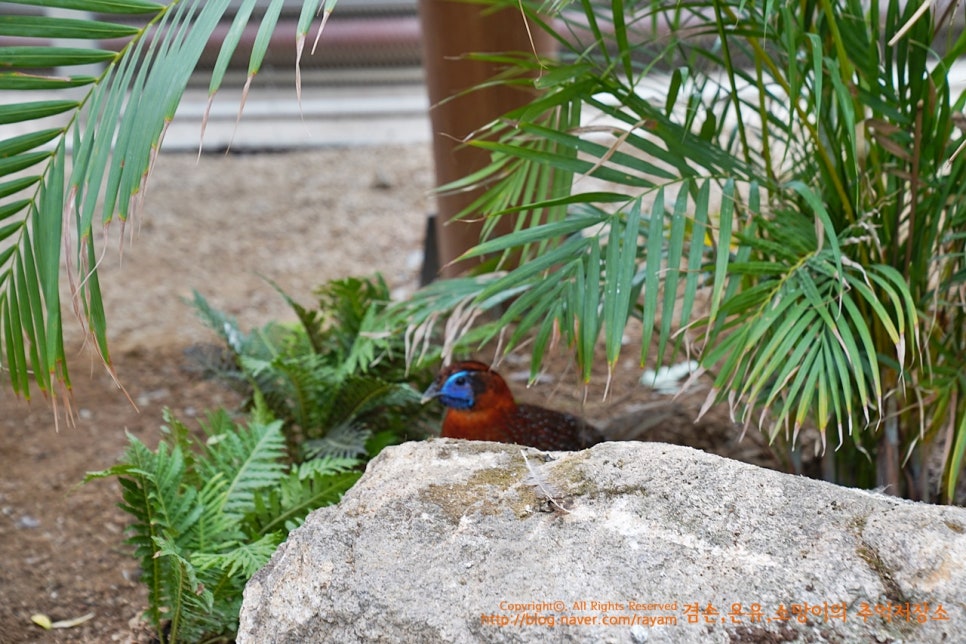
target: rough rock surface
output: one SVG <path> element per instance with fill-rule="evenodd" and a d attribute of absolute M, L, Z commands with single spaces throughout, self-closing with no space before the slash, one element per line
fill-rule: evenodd
<path fill-rule="evenodd" d="M 314 512 L 246 587 L 238 642 L 763 642 L 960 642 L 966 625 L 966 509 L 924 505 L 769 471 L 686 448 L 656 443 L 604 443 L 584 452 L 547 454 L 507 445 L 437 440 L 386 449 L 339 505 Z"/>

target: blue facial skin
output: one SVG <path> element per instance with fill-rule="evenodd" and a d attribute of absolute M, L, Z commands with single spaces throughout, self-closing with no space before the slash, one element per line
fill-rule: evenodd
<path fill-rule="evenodd" d="M 453 374 L 448 378 L 439 390 L 437 396 L 441 403 L 448 407 L 456 409 L 468 409 L 473 407 L 475 403 L 475 394 L 472 382 L 472 378 L 467 371 L 461 371 Z"/>

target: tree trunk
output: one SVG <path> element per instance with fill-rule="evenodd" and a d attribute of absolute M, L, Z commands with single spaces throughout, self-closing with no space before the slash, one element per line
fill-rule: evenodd
<path fill-rule="evenodd" d="M 451 0 L 420 0 L 424 67 L 429 97 L 437 187 L 465 177 L 487 165 L 490 155 L 485 151 L 463 145 L 462 141 L 470 134 L 503 114 L 532 100 L 533 95 L 518 88 L 499 86 L 487 88 L 442 103 L 440 102 L 492 78 L 498 71 L 498 67 L 482 62 L 465 59 L 465 54 L 483 52 L 536 51 L 543 57 L 554 51 L 554 41 L 538 28 L 532 27 L 532 43 L 527 31 L 523 14 L 515 9 L 506 9 L 484 15 L 486 6 Z M 452 219 L 480 195 L 479 190 L 437 195 L 435 226 L 440 274 L 448 278 L 464 272 L 482 260 L 453 261 L 479 241 L 482 224 L 475 216 L 466 221 Z M 498 235 L 513 229 L 513 217 L 505 217 L 497 226 Z"/>

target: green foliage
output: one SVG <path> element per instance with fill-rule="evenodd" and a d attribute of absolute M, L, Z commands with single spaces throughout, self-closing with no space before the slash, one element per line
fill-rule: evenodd
<path fill-rule="evenodd" d="M 433 377 L 426 366 L 407 369 L 401 340 L 397 337 L 372 338 L 363 329 L 389 301 L 389 289 L 380 276 L 370 279 L 347 278 L 327 283 L 317 290 L 318 308 L 307 309 L 280 291 L 299 319 L 298 326 L 275 323 L 245 334 L 235 320 L 212 308 L 202 296 L 195 292 L 194 305 L 200 317 L 224 342 L 229 357 L 215 375 L 232 383 L 244 383 L 247 393 L 260 395 L 274 416 L 284 421 L 284 431 L 294 460 L 322 457 L 354 458 L 374 456 L 382 447 L 425 435 L 424 420 L 439 412 L 421 405 L 419 393 Z"/>
<path fill-rule="evenodd" d="M 349 278 L 328 283 L 318 290 L 319 309 L 305 309 L 283 293 L 300 321 L 296 326 L 274 323 L 245 334 L 234 319 L 211 307 L 198 292 L 193 301 L 199 315 L 223 340 L 228 359 L 210 362 L 209 369 L 233 385 L 246 387 L 252 412 L 247 426 L 239 426 L 223 411 L 214 412 L 202 426 L 205 442 L 197 441 L 187 427 L 166 412 L 162 441 L 153 452 L 134 436 L 120 465 L 87 476 L 86 480 L 116 476 L 122 486 L 122 508 L 134 518 L 131 539 L 149 591 L 148 617 L 163 642 L 230 640 L 235 634 L 244 585 L 311 510 L 336 503 L 361 475 L 361 466 L 383 448 L 416 433 L 424 410 L 417 393 L 403 380 L 408 377 L 401 351 L 393 358 L 394 341 L 381 337 L 377 347 L 362 333 L 363 324 L 388 301 L 388 289 L 381 277 L 368 280 Z M 424 370 L 421 376 L 427 383 L 431 376 Z"/>
<path fill-rule="evenodd" d="M 358 460 L 329 458 L 293 465 L 287 459 L 281 420 L 273 420 L 264 406 L 257 405 L 246 426 L 235 424 L 224 410 L 212 414 L 201 426 L 206 440 L 198 442 L 186 426 L 166 411 L 164 436 L 154 452 L 133 435 L 129 435 L 129 446 L 121 462 L 108 470 L 88 474 L 84 481 L 116 476 L 122 488 L 122 508 L 133 517 L 129 542 L 134 546 L 149 593 L 149 608 L 146 614 L 162 642 L 230 641 L 236 631 L 244 584 L 270 557 L 289 532 L 300 524 L 311 510 L 338 502 L 344 492 L 359 478 Z"/>
<path fill-rule="evenodd" d="M 691 352 L 714 383 L 705 406 L 727 400 L 737 421 L 793 443 L 803 425 L 836 433 L 837 452 L 827 454 L 827 478 L 921 498 L 936 498 L 926 475 L 930 449 L 943 448 L 942 497 L 952 499 L 966 448 L 966 392 L 961 368 L 966 354 L 964 283 L 966 272 L 966 156 L 956 153 L 964 141 L 961 114 L 966 97 L 953 95 L 948 71 L 966 48 L 966 35 L 946 27 L 951 14 L 914 16 L 916 3 L 806 2 L 593 3 L 581 0 L 546 16 L 547 5 L 522 4 L 531 20 L 557 39 L 562 55 L 546 61 L 527 55 L 482 55 L 509 68 L 502 80 L 521 84 L 530 72 L 541 95 L 485 128 L 473 145 L 491 152 L 491 165 L 447 188 L 489 185 L 467 214 L 519 218 L 516 233 L 484 240 L 467 255 L 523 256 L 520 266 L 434 286 L 386 314 L 387 326 L 409 323 L 414 345 L 425 339 L 447 309 L 464 321 L 470 308 L 498 311 L 499 322 L 483 331 L 484 340 L 515 324 L 504 349 L 532 340 L 533 374 L 557 333 L 575 351 L 584 379 L 589 379 L 596 348 L 602 344 L 611 369 L 617 362 L 629 319 L 638 318 L 643 329 L 641 363 L 665 364 L 680 350 Z M 489 3 L 517 7 L 515 0 Z"/>
<path fill-rule="evenodd" d="M 63 342 L 60 280 L 62 261 L 66 261 L 75 310 L 106 364 L 110 366 L 105 318 L 97 270 L 101 252 L 95 244 L 111 221 L 125 222 L 134 215 L 166 128 L 205 49 L 216 30 L 234 13 L 211 76 L 209 92 L 212 97 L 222 84 L 229 60 L 236 51 L 244 28 L 254 19 L 260 23 L 249 57 L 248 82 L 259 72 L 271 35 L 277 26 L 282 0 L 273 0 L 266 10 L 254 11 L 260 0 L 173 0 L 164 4 L 143 0 L 74 0 L 54 3 L 35 0 L 5 1 L 0 31 L 8 45 L 0 47 L 0 89 L 8 100 L 0 108 L 0 127 L 17 122 L 16 134 L 0 140 L 0 363 L 17 393 L 29 398 L 32 379 L 43 393 L 55 395 L 70 384 Z M 304 0 L 296 35 L 299 52 L 324 0 Z M 77 46 L 34 46 L 37 39 L 76 40 Z M 37 12 L 52 5 L 60 8 L 57 16 L 28 15 Z M 77 73 L 79 66 L 97 65 L 97 72 Z M 331 13 L 336 0 L 325 0 L 324 15 Z"/>

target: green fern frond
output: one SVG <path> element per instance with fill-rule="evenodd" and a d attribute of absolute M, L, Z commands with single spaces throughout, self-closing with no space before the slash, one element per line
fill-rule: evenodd
<path fill-rule="evenodd" d="M 198 469 L 203 480 L 212 480 L 220 477 L 225 480 L 225 488 L 219 499 L 218 510 L 228 520 L 235 520 L 251 510 L 255 491 L 261 488 L 274 486 L 284 474 L 286 450 L 281 421 L 266 423 L 253 421 L 246 428 L 235 425 L 223 409 L 209 416 L 208 422 L 201 425 L 208 435 L 204 458 L 199 460 Z"/>
<path fill-rule="evenodd" d="M 322 344 L 319 352 L 329 354 L 336 363 L 344 363 L 352 352 L 353 347 L 360 339 L 360 333 L 364 320 L 373 308 L 377 308 L 391 301 L 388 285 L 379 273 L 370 278 L 348 277 L 327 282 L 315 290 L 318 301 L 319 322 Z"/>
<path fill-rule="evenodd" d="M 331 413 L 326 420 L 327 424 L 336 425 L 363 418 L 374 411 L 392 408 L 417 408 L 421 403 L 420 395 L 410 386 L 386 381 L 378 377 L 366 375 L 356 375 L 345 378 L 333 401 Z"/>
<path fill-rule="evenodd" d="M 194 553 L 191 558 L 191 562 L 195 568 L 201 571 L 216 570 L 230 577 L 237 577 L 241 581 L 241 585 L 267 563 L 284 538 L 284 531 L 276 531 L 261 536 L 253 541 L 241 541 L 224 543 L 226 552 L 215 554 L 208 552 Z"/>
<path fill-rule="evenodd" d="M 223 512 L 223 506 L 228 493 L 228 479 L 223 473 L 219 472 L 209 477 L 191 477 L 199 482 L 190 482 L 186 481 L 186 485 L 201 486 L 198 492 L 198 502 L 201 513 L 191 532 L 183 535 L 182 544 L 194 551 L 218 550 L 226 540 L 244 538 L 238 527 L 236 518 Z"/>
<path fill-rule="evenodd" d="M 122 464 L 100 472 L 88 474 L 85 481 L 108 477 L 117 477 L 122 488 L 122 502 L 119 506 L 135 519 L 129 529 L 131 536 L 127 542 L 135 547 L 135 556 L 140 560 L 143 578 L 149 593 L 149 618 L 158 628 L 165 617 L 166 610 L 183 601 L 185 585 L 194 580 L 192 571 L 185 568 L 179 560 L 156 556 L 161 543 L 174 551 L 191 547 L 186 541 L 194 532 L 195 525 L 202 515 L 202 508 L 198 503 L 198 490 L 184 485 L 186 470 L 181 445 L 176 444 L 170 448 L 163 441 L 154 453 L 134 436 L 128 433 L 129 445 Z"/>
<path fill-rule="evenodd" d="M 165 571 L 164 595 L 150 600 L 168 608 L 162 615 L 168 625 L 168 642 L 172 643 L 180 640 L 190 642 L 200 641 L 208 633 L 221 634 L 223 626 L 217 615 L 212 614 L 215 602 L 214 594 L 200 579 L 199 572 L 191 562 L 181 554 L 185 550 L 170 540 L 158 537 L 154 541 L 155 556 Z"/>
<path fill-rule="evenodd" d="M 357 471 L 348 471 L 360 461 L 354 459 L 338 458 L 320 458 L 304 463 L 294 470 L 274 488 L 262 490 L 256 497 L 254 510 L 246 519 L 246 524 L 250 524 L 259 535 L 270 535 L 281 531 L 288 532 L 298 527 L 311 510 L 337 503 L 345 492 L 361 477 L 362 473 Z"/>
<path fill-rule="evenodd" d="M 294 461 L 320 456 L 361 457 L 417 434 L 425 434 L 418 418 L 428 415 L 410 381 L 424 387 L 432 377 L 425 366 L 408 374 L 402 339 L 370 333 L 374 319 L 382 311 L 389 294 L 385 282 L 378 276 L 368 279 L 348 278 L 331 282 L 318 289 L 319 310 L 305 309 L 273 284 L 301 319 L 301 327 L 269 325 L 248 335 L 246 341 L 236 344 L 239 371 L 273 415 L 284 422 L 283 430 Z M 197 308 L 216 330 L 233 326 L 223 315 L 212 309 L 200 295 L 196 295 Z"/>
<path fill-rule="evenodd" d="M 301 458 L 305 460 L 321 458 L 339 458 L 348 459 L 361 457 L 367 455 L 367 443 L 372 433 L 370 429 L 361 424 L 354 422 L 345 422 L 332 426 L 327 426 L 323 436 L 306 440 L 301 445 Z"/>
<path fill-rule="evenodd" d="M 334 457 L 330 456 L 307 460 L 299 464 L 293 469 L 297 474 L 300 479 L 305 480 L 313 477 L 343 473 L 358 469 L 364 462 L 356 458 Z"/>
<path fill-rule="evenodd" d="M 384 338 L 374 338 L 365 332 L 368 321 L 391 300 L 389 289 L 380 273 L 368 278 L 349 277 L 329 281 L 314 290 L 319 301 L 316 309 L 308 309 L 296 301 L 273 282 L 269 282 L 283 298 L 299 319 L 306 339 L 315 353 L 325 356 L 328 363 L 341 369 L 346 373 L 368 370 L 385 352 L 391 352 L 394 343 Z M 385 375 L 391 377 L 397 375 L 392 370 L 394 364 L 390 360 L 388 365 L 383 363 L 383 370 L 390 369 Z M 295 351 L 302 352 L 292 347 L 289 352 Z"/>
<path fill-rule="evenodd" d="M 193 290 L 193 298 L 190 302 L 196 314 L 204 324 L 215 333 L 236 356 L 247 353 L 248 337 L 240 328 L 236 318 L 212 307 L 207 300 L 197 290 Z"/>
<path fill-rule="evenodd" d="M 338 381 L 338 369 L 329 365 L 325 357 L 319 354 L 310 353 L 294 356 L 280 356 L 271 362 L 270 371 L 269 391 L 274 395 L 281 396 L 284 401 L 283 409 L 289 412 L 291 420 L 304 431 L 309 432 L 316 428 L 324 427 L 329 416 L 336 393 L 334 386 Z"/>
<path fill-rule="evenodd" d="M 122 507 L 133 519 L 129 541 L 135 548 L 149 592 L 148 617 L 160 633 L 168 633 L 168 640 L 198 641 L 201 636 L 234 632 L 244 584 L 257 566 L 263 564 L 286 533 L 282 530 L 268 537 L 251 533 L 242 519 L 256 510 L 256 500 L 288 480 L 286 450 L 280 422 L 271 420 L 263 404 L 258 403 L 246 426 L 237 425 L 224 411 L 211 414 L 202 426 L 209 438 L 202 446 L 191 438 L 186 426 L 166 411 L 167 433 L 154 453 L 131 434 L 123 463 L 103 471 L 89 474 L 84 481 L 116 476 L 122 488 Z M 355 462 L 332 462 L 327 467 L 317 466 L 318 475 L 326 475 L 353 466 Z M 279 512 L 288 512 L 285 497 L 273 507 Z M 333 497 L 318 495 L 319 503 Z"/>

